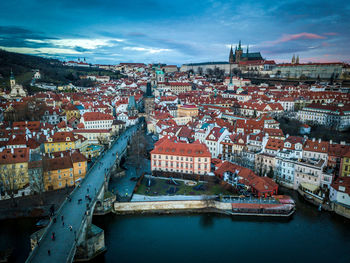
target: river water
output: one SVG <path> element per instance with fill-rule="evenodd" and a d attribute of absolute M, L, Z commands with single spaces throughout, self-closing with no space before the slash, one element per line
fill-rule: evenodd
<path fill-rule="evenodd" d="M 277 218 L 233 217 L 210 214 L 147 215 L 127 216 L 117 216 L 113 214 L 105 216 L 95 216 L 93 220 L 95 224 L 104 229 L 107 252 L 97 258 L 94 262 L 169 262 L 241 262 L 245 263 L 256 262 L 315 262 L 350 263 L 350 220 L 327 212 L 318 212 L 316 208 L 302 200 L 294 193 L 290 193 L 297 202 L 297 212 L 289 219 Z M 20 220 L 0 221 L 0 249 L 12 245 L 16 247 L 15 256 L 15 262 L 23 262 L 29 251 L 29 236 L 34 229 L 34 220 L 22 219 Z"/>

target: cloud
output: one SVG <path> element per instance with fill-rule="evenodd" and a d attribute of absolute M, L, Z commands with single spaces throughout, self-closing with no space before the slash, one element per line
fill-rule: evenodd
<path fill-rule="evenodd" d="M 311 33 L 302 32 L 304 33 L 294 34 L 286 34 L 284 35 L 280 38 L 274 41 L 266 41 L 265 43 L 269 44 L 274 45 L 291 41 L 293 41 L 301 39 L 320 39 L 324 39 L 327 37 L 323 36 L 317 34 Z"/>
<path fill-rule="evenodd" d="M 116 38 L 112 39 L 85 39 L 79 38 L 77 39 L 56 39 L 48 40 L 45 42 L 55 46 L 62 47 L 76 48 L 80 48 L 88 50 L 95 49 L 102 47 L 111 47 L 115 45 L 115 42 L 122 42 L 125 40 Z"/>
<path fill-rule="evenodd" d="M 10 47 L 0 46 L 0 49 L 3 49 L 7 51 L 14 52 L 22 53 L 26 54 L 41 55 L 43 54 L 52 55 L 60 54 L 65 55 L 72 55 L 83 54 L 80 52 L 72 49 L 52 48 L 39 48 L 19 47 Z"/>
<path fill-rule="evenodd" d="M 170 49 L 158 48 L 152 48 L 136 47 L 123 47 L 123 50 L 138 51 L 142 52 L 146 52 L 152 54 L 163 52 L 167 52 L 171 51 Z"/>
<path fill-rule="evenodd" d="M 323 34 L 329 36 L 335 36 L 340 34 L 336 32 L 327 32 Z"/>

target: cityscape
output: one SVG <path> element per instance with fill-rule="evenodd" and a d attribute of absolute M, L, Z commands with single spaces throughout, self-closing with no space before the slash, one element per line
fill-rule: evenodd
<path fill-rule="evenodd" d="M 30 0 L 0 4 L 3 13 L 0 22 L 0 262 L 213 262 L 218 261 L 265 262 L 274 258 L 279 262 L 350 262 L 350 255 L 346 249 L 350 244 L 350 59 L 349 4 L 340 2 L 312 1 L 204 1 L 191 3 L 183 1 L 78 1 L 43 2 Z"/>

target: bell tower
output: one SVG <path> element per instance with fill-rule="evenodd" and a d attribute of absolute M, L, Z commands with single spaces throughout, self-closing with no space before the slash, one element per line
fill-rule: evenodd
<path fill-rule="evenodd" d="M 13 74 L 12 70 L 11 68 L 10 82 L 11 91 L 15 86 L 16 84 L 15 78 Z"/>

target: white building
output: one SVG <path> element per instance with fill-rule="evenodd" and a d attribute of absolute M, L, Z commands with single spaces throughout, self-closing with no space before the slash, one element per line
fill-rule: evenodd
<path fill-rule="evenodd" d="M 100 112 L 88 112 L 84 114 L 81 120 L 81 123 L 83 123 L 85 129 L 108 129 L 108 130 L 112 128 L 112 125 L 114 118 L 113 116 L 109 114 L 105 114 Z"/>

